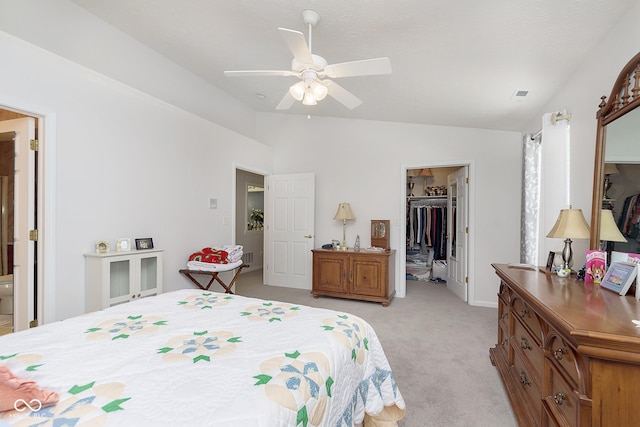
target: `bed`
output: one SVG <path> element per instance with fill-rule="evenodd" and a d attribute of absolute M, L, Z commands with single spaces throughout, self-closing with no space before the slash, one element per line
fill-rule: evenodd
<path fill-rule="evenodd" d="M 185 289 L 139 300 L 17 333 L 0 337 L 0 366 L 6 366 L 17 378 L 34 382 L 43 390 L 57 393 L 58 403 L 51 405 L 31 411 L 24 406 L 0 414 L 0 425 L 23 426 L 39 425 L 110 426 L 304 426 L 396 425 L 404 414 L 405 404 L 375 331 L 366 321 L 351 314 L 293 304 L 200 290 Z"/>

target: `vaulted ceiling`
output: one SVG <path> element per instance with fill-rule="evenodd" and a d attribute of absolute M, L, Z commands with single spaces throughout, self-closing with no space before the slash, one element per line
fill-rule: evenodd
<path fill-rule="evenodd" d="M 326 59 L 330 64 L 379 57 L 390 57 L 393 74 L 335 79 L 339 84 L 362 100 L 363 104 L 351 110 L 329 97 L 314 106 L 305 106 L 298 102 L 284 114 L 301 114 L 520 131 L 532 119 L 584 60 L 585 56 L 615 25 L 636 0 L 303 0 L 299 1 L 283 0 L 71 0 L 78 5 L 238 99 L 256 111 L 272 112 L 293 83 L 298 81 L 296 77 L 225 77 L 224 70 L 290 70 L 292 55 L 277 28 L 282 27 L 308 33 L 301 16 L 303 9 L 313 9 L 320 14 L 320 22 L 313 28 L 312 51 Z M 513 96 L 518 91 L 528 92 L 524 97 Z"/>

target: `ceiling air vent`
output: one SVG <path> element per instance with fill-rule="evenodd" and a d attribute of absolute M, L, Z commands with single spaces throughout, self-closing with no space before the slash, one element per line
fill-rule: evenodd
<path fill-rule="evenodd" d="M 528 94 L 529 91 L 525 90 L 515 90 L 511 98 L 512 103 L 513 102 L 520 102 L 524 101 L 524 100 Z"/>

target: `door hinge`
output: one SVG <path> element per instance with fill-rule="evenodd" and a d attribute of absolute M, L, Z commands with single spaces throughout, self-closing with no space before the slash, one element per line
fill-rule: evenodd
<path fill-rule="evenodd" d="M 465 178 L 467 184 L 469 184 L 469 179 L 467 176 L 466 179 Z"/>
<path fill-rule="evenodd" d="M 29 322 L 29 327 L 32 328 L 37 327 L 38 325 L 38 321 L 37 319 L 33 319 L 33 320 Z"/>
<path fill-rule="evenodd" d="M 469 226 L 465 227 L 465 231 L 468 235 L 469 231 L 469 227 L 467 227 Z"/>
<path fill-rule="evenodd" d="M 465 283 L 469 284 L 468 283 L 468 276 L 466 276 L 465 279 Z"/>
<path fill-rule="evenodd" d="M 36 229 L 29 231 L 29 240 L 32 241 L 38 241 L 38 230 Z"/>
<path fill-rule="evenodd" d="M 39 143 L 37 139 L 31 139 L 30 142 L 30 149 L 33 151 L 38 151 L 39 149 Z"/>

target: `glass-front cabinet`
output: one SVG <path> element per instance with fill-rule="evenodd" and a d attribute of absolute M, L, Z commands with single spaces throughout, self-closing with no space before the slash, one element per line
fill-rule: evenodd
<path fill-rule="evenodd" d="M 86 303 L 87 311 L 94 311 L 141 298 L 158 294 L 162 292 L 162 264 L 163 250 L 158 249 L 125 252 L 101 253 L 85 253 L 86 267 L 86 278 L 87 294 Z"/>

